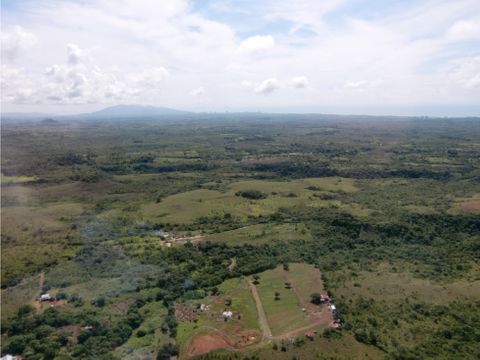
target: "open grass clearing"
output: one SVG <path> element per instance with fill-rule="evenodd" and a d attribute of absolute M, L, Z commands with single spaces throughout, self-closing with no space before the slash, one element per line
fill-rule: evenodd
<path fill-rule="evenodd" d="M 335 294 L 350 299 L 360 296 L 367 298 L 373 298 L 379 301 L 395 301 L 405 298 L 412 298 L 430 303 L 441 304 L 445 304 L 457 300 L 467 300 L 476 301 L 480 300 L 480 279 L 472 280 L 463 279 L 450 282 L 435 282 L 432 280 L 417 278 L 411 273 L 407 271 L 403 272 L 394 272 L 389 264 L 383 264 L 379 265 L 373 272 L 363 271 L 357 273 L 358 275 L 345 281 L 344 284 L 335 289 Z"/>
<path fill-rule="evenodd" d="M 179 321 L 177 336 L 177 341 L 185 351 L 191 342 L 193 337 L 207 333 L 211 330 L 214 329 L 223 334 L 230 339 L 231 343 L 241 346 L 243 341 L 242 334 L 249 331 L 255 339 L 249 341 L 260 341 L 260 333 L 257 321 L 257 312 L 246 278 L 236 278 L 225 281 L 218 287 L 221 295 L 211 296 L 199 301 L 192 301 L 177 305 L 183 309 L 190 307 L 190 311 L 194 311 L 196 320 L 194 321 Z M 233 315 L 231 320 L 225 321 L 222 315 L 223 311 L 232 311 Z M 204 311 L 196 308 L 202 304 L 206 307 Z"/>
<path fill-rule="evenodd" d="M 323 284 L 321 280 L 319 271 L 311 265 L 303 264 L 290 264 L 290 270 L 286 271 L 280 266 L 272 270 L 266 271 L 260 274 L 259 284 L 256 285 L 257 290 L 267 317 L 268 323 L 272 332 L 273 336 L 278 336 L 293 332 L 297 329 L 301 328 L 305 328 L 315 323 L 320 319 L 323 326 L 328 326 L 333 319 L 330 317 L 323 318 L 326 314 L 319 315 L 326 305 L 316 306 L 310 303 L 310 294 L 315 292 L 324 293 Z M 291 284 L 291 289 L 286 286 L 287 282 Z M 277 301 L 275 294 L 277 291 L 279 295 Z M 319 313 L 318 318 L 312 313 Z"/>
<path fill-rule="evenodd" d="M 39 291 L 39 275 L 35 275 L 28 277 L 24 278 L 20 283 L 14 286 L 6 288 L 1 290 L 1 315 L 2 319 L 7 319 L 14 315 L 18 309 L 20 305 L 25 304 L 32 303 L 33 299 L 38 295 Z"/>
<path fill-rule="evenodd" d="M 192 347 L 197 346 L 195 338 L 201 338 L 205 336 L 215 337 L 219 336 L 226 341 L 220 341 L 218 345 L 226 344 L 230 347 L 241 348 L 254 343 L 258 343 L 261 339 L 261 335 L 257 320 L 257 313 L 254 301 L 245 278 L 234 278 L 226 281 L 219 286 L 220 295 L 210 296 L 205 299 L 197 301 L 191 301 L 177 305 L 177 318 L 185 316 L 180 314 L 189 313 L 188 317 L 196 319 L 190 320 L 179 321 L 177 336 L 177 340 L 181 347 L 183 354 L 187 354 L 192 352 Z M 231 319 L 226 322 L 221 314 L 225 311 L 231 311 L 233 315 Z M 204 303 L 205 308 L 203 311 L 197 307 Z M 217 335 L 207 335 L 213 332 Z"/>
<path fill-rule="evenodd" d="M 267 215 L 275 212 L 281 207 L 300 205 L 304 204 L 310 206 L 326 206 L 331 204 L 331 200 L 322 200 L 314 195 L 323 192 L 352 192 L 356 191 L 353 180 L 336 177 L 332 178 L 312 178 L 288 181 L 283 182 L 255 180 L 235 182 L 229 185 L 226 192 L 203 189 L 199 189 L 170 196 L 164 199 L 159 203 L 150 203 L 141 207 L 144 220 L 180 223 L 189 223 L 201 216 L 229 213 L 234 216 L 244 218 L 250 215 Z M 266 198 L 259 200 L 251 200 L 235 195 L 237 192 L 255 190 L 266 194 Z"/>
<path fill-rule="evenodd" d="M 288 345 L 288 351 L 284 352 L 280 350 L 280 342 L 277 350 L 275 350 L 269 345 L 259 350 L 253 350 L 244 355 L 256 355 L 263 359 L 290 360 L 294 358 L 305 360 L 330 359 L 368 359 L 373 360 L 385 358 L 385 354 L 378 349 L 361 343 L 355 340 L 353 336 L 347 333 L 343 333 L 342 337 L 331 339 L 322 337 L 321 332 L 315 337 L 313 341 L 307 340 L 300 348 L 293 345 Z"/>
<path fill-rule="evenodd" d="M 465 198 L 460 198 L 456 199 L 452 207 L 449 211 L 455 214 L 480 214 L 480 194 L 476 194 L 471 197 Z"/>

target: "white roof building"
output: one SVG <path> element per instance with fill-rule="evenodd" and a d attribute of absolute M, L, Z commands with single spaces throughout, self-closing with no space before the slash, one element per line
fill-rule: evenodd
<path fill-rule="evenodd" d="M 13 356 L 13 355 L 8 354 L 0 358 L 0 360 L 14 360 L 18 359 L 17 356 Z"/>
<path fill-rule="evenodd" d="M 232 318 L 233 314 L 232 311 L 224 311 L 222 314 L 223 317 L 226 318 Z"/>

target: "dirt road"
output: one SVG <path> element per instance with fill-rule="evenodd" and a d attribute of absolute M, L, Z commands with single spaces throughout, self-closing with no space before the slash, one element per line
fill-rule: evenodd
<path fill-rule="evenodd" d="M 41 305 L 39 300 L 38 299 L 42 293 L 43 288 L 45 280 L 45 273 L 43 270 L 40 274 L 39 279 L 39 284 L 38 295 L 35 296 L 33 300 L 33 304 L 37 314 L 40 313 L 41 309 Z"/>
<path fill-rule="evenodd" d="M 260 327 L 262 331 L 263 337 L 264 340 L 273 338 L 272 337 L 272 333 L 267 320 L 263 305 L 260 299 L 255 285 L 251 282 L 249 282 L 249 286 L 250 288 L 255 301 L 259 320 Z"/>
<path fill-rule="evenodd" d="M 45 278 L 45 273 L 43 270 L 40 274 L 39 283 L 39 293 L 41 294 L 43 289 Z"/>

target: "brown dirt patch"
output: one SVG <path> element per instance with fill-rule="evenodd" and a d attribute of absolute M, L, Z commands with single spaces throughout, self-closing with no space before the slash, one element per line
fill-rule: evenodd
<path fill-rule="evenodd" d="M 232 345 L 229 343 L 225 337 L 217 333 L 206 334 L 197 336 L 192 339 L 188 347 L 187 354 L 188 357 L 192 357 L 202 355 L 218 349 L 231 349 Z"/>
<path fill-rule="evenodd" d="M 224 349 L 232 351 L 238 351 L 244 348 L 261 342 L 262 338 L 261 334 L 256 330 L 244 330 L 235 334 L 231 337 L 230 337 L 218 330 L 212 328 L 209 333 L 195 336 L 191 339 L 187 347 L 186 356 L 188 358 L 208 353 L 215 350 Z"/>
<path fill-rule="evenodd" d="M 131 305 L 135 302 L 135 298 L 131 298 L 112 304 L 107 308 L 109 312 L 110 312 L 121 315 L 126 315 Z"/>
<path fill-rule="evenodd" d="M 463 212 L 466 213 L 480 213 L 480 199 L 477 199 L 473 200 L 469 200 L 458 204 L 459 209 Z"/>
<path fill-rule="evenodd" d="M 39 314 L 41 311 L 41 305 L 39 301 L 35 301 L 34 303 L 34 307 L 37 314 Z"/>
<path fill-rule="evenodd" d="M 175 313 L 176 319 L 180 322 L 189 322 L 194 321 L 197 317 L 197 310 L 195 306 L 182 304 L 178 304 L 176 305 L 175 306 Z"/>
<path fill-rule="evenodd" d="M 62 332 L 75 337 L 76 338 L 82 331 L 82 326 L 80 325 L 69 325 L 67 326 L 63 326 L 58 328 L 57 330 L 60 332 Z"/>
<path fill-rule="evenodd" d="M 260 342 L 262 338 L 262 334 L 255 330 L 245 330 L 235 334 L 235 341 L 236 339 L 235 347 L 240 348 L 241 348 L 255 344 Z"/>

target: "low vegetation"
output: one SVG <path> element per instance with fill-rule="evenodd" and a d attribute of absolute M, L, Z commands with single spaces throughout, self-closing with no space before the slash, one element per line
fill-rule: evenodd
<path fill-rule="evenodd" d="M 476 119 L 359 119 L 307 115 L 267 116 L 260 118 L 169 121 L 82 121 L 58 124 L 31 122 L 2 124 L 2 354 L 17 354 L 29 359 L 107 359 L 166 358 L 177 355 L 182 359 L 197 355 L 206 359 L 251 358 L 305 359 L 360 358 L 379 359 L 478 358 L 480 311 L 479 279 L 480 229 L 480 128 Z M 337 308 L 341 327 L 322 330 L 329 326 L 310 327 L 315 312 L 323 313 L 318 297 L 328 293 Z M 256 288 L 273 338 L 266 342 L 251 286 Z M 52 298 L 41 303 L 39 296 L 47 292 Z M 232 310 L 232 318 L 214 317 Z M 199 344 L 212 343 L 216 346 L 199 349 Z"/>

